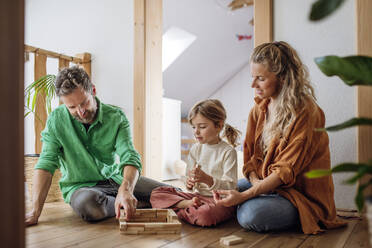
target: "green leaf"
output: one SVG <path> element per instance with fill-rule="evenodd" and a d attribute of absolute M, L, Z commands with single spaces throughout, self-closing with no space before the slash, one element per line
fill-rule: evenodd
<path fill-rule="evenodd" d="M 315 58 L 315 62 L 323 73 L 328 76 L 333 76 L 335 75 L 339 77 L 349 86 L 358 85 L 372 85 L 372 58 L 365 56 L 350 56 L 346 57 L 330 56 L 321 57 Z"/>
<path fill-rule="evenodd" d="M 366 173 L 372 173 L 372 166 L 368 164 L 358 163 L 343 163 L 335 166 L 331 169 L 332 173 L 343 172 L 357 172 L 363 169 L 364 168 L 366 169 Z"/>
<path fill-rule="evenodd" d="M 364 199 L 363 192 L 366 187 L 366 185 L 362 185 L 358 187 L 358 189 L 357 194 L 355 198 L 355 202 L 357 206 L 359 212 L 361 212 L 363 208 L 364 204 Z"/>
<path fill-rule="evenodd" d="M 31 108 L 32 111 L 35 112 L 35 108 L 37 96 L 37 95 L 36 91 L 33 96 L 33 98 Z"/>
<path fill-rule="evenodd" d="M 357 194 L 355 198 L 355 202 L 357 206 L 359 212 L 361 212 L 363 210 L 364 202 L 364 197 L 363 192 L 368 186 L 372 184 L 372 179 L 370 179 L 367 183 L 359 185 L 357 192 Z"/>
<path fill-rule="evenodd" d="M 304 174 L 309 178 L 316 178 L 325 176 L 329 175 L 333 173 L 346 172 L 355 172 L 359 174 L 351 178 L 347 181 L 353 181 L 355 177 L 359 178 L 365 175 L 366 174 L 372 174 L 372 165 L 371 163 L 367 164 L 349 163 L 343 163 L 333 167 L 331 170 L 313 170 Z"/>
<path fill-rule="evenodd" d="M 24 114 L 24 118 L 25 118 L 31 113 L 33 112 L 31 111 L 29 111 Z"/>
<path fill-rule="evenodd" d="M 370 165 L 364 165 L 362 164 L 358 170 L 358 171 L 355 176 L 352 177 L 345 181 L 345 183 L 350 184 L 354 184 L 361 178 L 365 175 L 368 174 L 372 174 L 372 166 Z"/>
<path fill-rule="evenodd" d="M 332 173 L 331 170 L 312 170 L 312 171 L 305 173 L 306 177 L 311 178 L 315 178 L 322 177 L 328 175 L 330 175 Z"/>
<path fill-rule="evenodd" d="M 353 118 L 344 122 L 343 123 L 328 127 L 319 129 L 315 129 L 318 131 L 337 131 L 351 127 L 355 126 L 366 125 L 371 125 L 372 127 L 372 120 L 371 118 L 367 118 L 361 117 L 359 118 Z"/>
<path fill-rule="evenodd" d="M 313 3 L 310 14 L 309 19 L 312 21 L 317 21 L 322 19 L 334 12 L 337 8 L 339 8 L 344 1 L 345 0 L 318 0 L 317 2 Z"/>

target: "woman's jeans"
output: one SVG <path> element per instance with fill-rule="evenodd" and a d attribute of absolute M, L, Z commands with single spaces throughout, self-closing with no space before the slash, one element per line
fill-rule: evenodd
<path fill-rule="evenodd" d="M 91 222 L 102 220 L 111 217 L 115 216 L 115 201 L 120 185 L 111 179 L 107 180 L 101 181 L 92 187 L 83 187 L 77 190 L 72 194 L 70 204 L 73 209 L 80 217 L 86 221 Z M 133 193 L 138 201 L 137 208 L 142 208 L 151 207 L 150 200 L 151 193 L 154 188 L 161 186 L 169 186 L 167 185 L 148 178 L 140 176 Z"/>
<path fill-rule="evenodd" d="M 243 228 L 257 232 L 276 231 L 300 226 L 298 212 L 297 208 L 293 206 L 291 202 L 278 194 L 275 193 L 271 194 L 262 194 L 254 198 L 248 200 L 237 207 L 237 218 L 239 223 Z M 252 185 L 246 178 L 238 180 L 238 188 L 239 192 L 249 189 Z"/>

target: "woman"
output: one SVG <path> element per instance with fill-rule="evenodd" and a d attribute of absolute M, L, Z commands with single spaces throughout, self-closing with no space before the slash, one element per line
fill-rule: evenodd
<path fill-rule="evenodd" d="M 255 90 L 255 105 L 249 115 L 247 130 L 244 146 L 244 161 L 243 172 L 246 178 L 239 180 L 238 185 L 239 191 L 229 190 L 221 190 L 213 192 L 216 203 L 226 206 L 238 205 L 237 214 L 238 221 L 243 228 L 260 232 L 264 231 L 281 230 L 301 225 L 304 234 L 314 234 L 322 232 L 324 228 L 333 228 L 345 225 L 345 223 L 337 220 L 333 195 L 334 191 L 333 181 L 331 176 L 314 179 L 308 179 L 304 173 L 314 169 L 330 169 L 329 139 L 326 132 L 318 132 L 313 129 L 324 127 L 325 123 L 324 113 L 315 102 L 314 91 L 308 79 L 308 72 L 294 49 L 285 42 L 264 43 L 255 48 L 251 58 L 251 72 L 253 79 L 252 86 Z"/>

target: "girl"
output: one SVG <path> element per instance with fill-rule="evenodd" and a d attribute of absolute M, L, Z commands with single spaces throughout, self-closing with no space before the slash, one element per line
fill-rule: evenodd
<path fill-rule="evenodd" d="M 194 225 L 205 226 L 211 226 L 228 219 L 234 216 L 235 207 L 216 206 L 212 197 L 212 190 L 221 189 L 235 189 L 237 181 L 237 156 L 235 148 L 237 139 L 239 135 L 239 131 L 225 123 L 226 117 L 226 113 L 224 108 L 220 101 L 215 99 L 209 99 L 198 103 L 192 108 L 189 114 L 188 119 L 194 131 L 194 135 L 198 143 L 192 146 L 188 158 L 186 172 L 186 188 L 193 193 L 182 192 L 172 187 L 159 187 L 152 191 L 150 202 L 154 208 L 173 208 L 176 212 L 179 218 Z M 227 138 L 229 145 L 220 138 L 220 132 L 224 127 L 224 133 L 223 137 Z"/>
<path fill-rule="evenodd" d="M 322 128 L 325 124 L 324 113 L 316 103 L 313 89 L 308 78 L 308 72 L 294 49 L 288 44 L 284 42 L 264 43 L 255 48 L 251 58 L 252 87 L 256 92 L 255 105 L 249 115 L 247 130 L 244 146 L 244 162 L 243 173 L 246 178 L 239 180 L 238 185 L 239 191 L 231 190 L 214 192 L 215 202 L 227 207 L 238 205 L 237 214 L 238 221 L 243 228 L 260 232 L 265 231 L 280 230 L 300 226 L 305 234 L 315 234 L 321 232 L 325 228 L 334 228 L 346 224 L 337 220 L 334 199 L 334 186 L 331 176 L 314 179 L 308 179 L 304 173 L 314 169 L 330 169 L 330 163 L 329 142 L 327 133 L 315 131 L 315 128 Z"/>

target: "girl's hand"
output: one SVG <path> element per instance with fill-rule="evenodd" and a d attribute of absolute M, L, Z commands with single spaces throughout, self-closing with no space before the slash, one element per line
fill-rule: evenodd
<path fill-rule="evenodd" d="M 190 177 L 193 178 L 194 182 L 198 182 L 207 184 L 210 187 L 214 184 L 213 177 L 212 177 L 205 173 L 200 167 L 200 165 L 196 165 L 190 172 Z"/>
<path fill-rule="evenodd" d="M 221 205 L 227 207 L 229 207 L 237 205 L 245 201 L 245 200 L 241 194 L 241 193 L 235 190 L 215 190 L 217 191 L 213 191 L 213 196 L 214 200 L 217 205 Z"/>
<path fill-rule="evenodd" d="M 187 176 L 186 183 L 186 187 L 188 190 L 192 190 L 195 184 L 195 181 L 189 176 L 188 178 Z"/>

